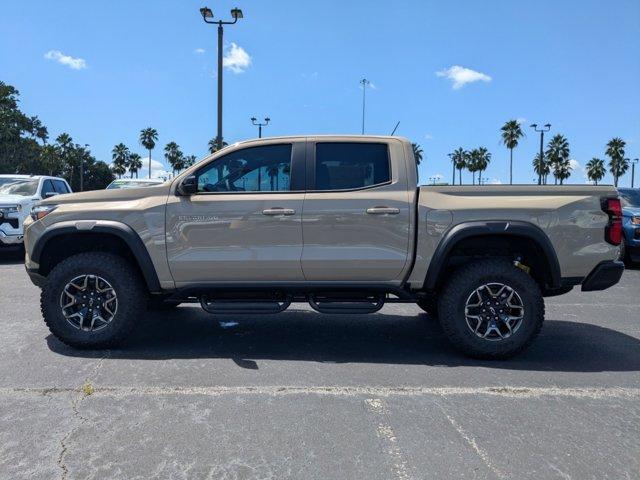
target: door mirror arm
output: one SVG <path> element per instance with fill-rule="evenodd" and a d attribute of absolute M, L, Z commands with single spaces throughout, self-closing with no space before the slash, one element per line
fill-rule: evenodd
<path fill-rule="evenodd" d="M 194 175 L 190 175 L 182 180 L 176 191 L 177 194 L 183 196 L 189 196 L 193 195 L 197 193 L 197 177 Z"/>

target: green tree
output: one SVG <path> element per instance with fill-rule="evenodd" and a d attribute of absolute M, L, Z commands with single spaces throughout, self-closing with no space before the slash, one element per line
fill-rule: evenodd
<path fill-rule="evenodd" d="M 513 182 L 513 149 L 518 146 L 519 141 L 524 135 L 519 122 L 516 120 L 510 120 L 505 123 L 501 129 L 501 141 L 510 151 L 510 184 L 514 183 Z"/>
<path fill-rule="evenodd" d="M 562 134 L 556 134 L 549 141 L 545 155 L 549 164 L 549 167 L 554 176 L 554 184 L 558 184 L 559 179 L 562 186 L 564 180 L 568 178 L 570 175 L 571 168 L 569 162 L 570 148 L 567 140 Z"/>
<path fill-rule="evenodd" d="M 184 157 L 184 163 L 183 168 L 185 169 L 190 167 L 196 163 L 197 157 L 194 155 L 189 155 Z"/>
<path fill-rule="evenodd" d="M 122 142 L 113 147 L 112 154 L 112 161 L 113 159 L 112 169 L 113 173 L 117 175 L 119 179 L 120 177 L 126 173 L 130 155 L 129 149 Z"/>
<path fill-rule="evenodd" d="M 482 186 L 482 172 L 486 170 L 491 160 L 491 153 L 484 147 L 480 147 L 471 151 L 472 162 L 474 166 L 474 170 L 478 172 L 478 184 Z"/>
<path fill-rule="evenodd" d="M 535 173 L 542 179 L 542 184 L 546 186 L 547 178 L 550 173 L 550 167 L 548 162 L 543 160 L 541 162 L 540 153 L 537 153 L 534 158 L 532 163 L 534 168 Z"/>
<path fill-rule="evenodd" d="M 411 143 L 412 147 L 416 164 L 419 165 L 423 159 L 423 151 L 419 144 L 415 143 Z"/>
<path fill-rule="evenodd" d="M 44 145 L 40 152 L 40 161 L 44 170 L 47 174 L 51 176 L 55 176 L 60 175 L 63 169 L 63 163 L 62 159 L 59 154 L 58 149 L 53 145 Z"/>
<path fill-rule="evenodd" d="M 140 155 L 136 153 L 131 153 L 128 160 L 127 167 L 130 173 L 131 179 L 135 173 L 136 178 L 138 178 L 138 171 L 142 168 L 143 164 L 142 160 Z"/>
<path fill-rule="evenodd" d="M 217 136 L 208 141 L 208 149 L 211 154 L 216 153 L 218 150 L 217 144 L 218 144 L 217 140 Z M 223 147 L 224 148 L 228 146 L 228 143 L 223 139 L 222 145 Z"/>
<path fill-rule="evenodd" d="M 459 178 L 459 184 L 462 185 L 462 181 L 461 174 L 463 169 L 467 168 L 467 164 L 469 157 L 469 153 L 462 148 L 458 148 L 448 155 L 451 159 L 453 164 L 454 172 L 452 185 L 455 185 L 455 170 L 458 170 Z"/>
<path fill-rule="evenodd" d="M 604 164 L 604 160 L 593 157 L 586 165 L 586 171 L 587 177 L 597 185 L 599 181 L 603 179 L 606 173 L 605 165 Z"/>
<path fill-rule="evenodd" d="M 151 178 L 151 165 L 152 151 L 155 147 L 158 136 L 158 132 L 154 128 L 148 127 L 140 131 L 139 141 L 144 148 L 148 150 L 148 168 L 149 170 L 148 177 Z"/>
<path fill-rule="evenodd" d="M 622 139 L 618 137 L 615 137 L 608 142 L 606 146 L 606 155 L 610 157 L 609 166 L 609 170 L 612 174 L 614 178 L 614 184 L 617 188 L 619 178 L 625 174 L 629 167 L 629 160 L 625 158 L 625 152 L 626 142 Z"/>
<path fill-rule="evenodd" d="M 167 144 L 164 149 L 164 155 L 167 162 L 171 167 L 174 175 L 175 175 L 175 172 L 181 170 L 183 165 L 182 161 L 183 155 L 177 143 L 172 141 Z"/>

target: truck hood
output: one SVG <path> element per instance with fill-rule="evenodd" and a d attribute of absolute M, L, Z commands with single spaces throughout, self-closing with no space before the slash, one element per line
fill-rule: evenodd
<path fill-rule="evenodd" d="M 38 198 L 33 197 L 29 197 L 18 195 L 0 194 L 0 205 L 15 205 L 20 204 L 24 205 L 30 203 L 38 201 Z"/>
<path fill-rule="evenodd" d="M 41 205 L 54 205 L 78 203 L 104 202 L 133 200 L 163 195 L 167 195 L 171 186 L 171 182 L 166 182 L 157 186 L 124 189 L 102 190 L 98 190 L 60 195 L 49 198 L 40 202 Z"/>
<path fill-rule="evenodd" d="M 640 207 L 623 207 L 623 215 L 626 216 L 640 216 Z"/>

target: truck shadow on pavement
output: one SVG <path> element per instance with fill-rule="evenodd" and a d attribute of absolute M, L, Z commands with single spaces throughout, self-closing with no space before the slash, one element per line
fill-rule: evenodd
<path fill-rule="evenodd" d="M 24 263 L 24 251 L 22 248 L 8 247 L 1 247 L 0 254 L 0 265 L 15 265 Z"/>
<path fill-rule="evenodd" d="M 242 368 L 259 370 L 259 359 L 339 363 L 363 363 L 450 366 L 478 366 L 514 370 L 573 372 L 640 371 L 640 339 L 611 329 L 586 323 L 554 320 L 547 320 L 539 337 L 527 351 L 508 361 L 485 361 L 470 359 L 459 354 L 450 346 L 437 322 L 424 313 L 415 316 L 386 314 L 330 316 L 293 308 L 278 315 L 212 316 L 194 307 L 182 306 L 170 312 L 153 312 L 144 319 L 125 345 L 109 352 L 110 359 L 160 360 L 164 359 L 229 358 Z M 47 344 L 53 352 L 67 356 L 97 358 L 104 356 L 106 351 L 86 351 L 69 348 L 49 334 Z"/>

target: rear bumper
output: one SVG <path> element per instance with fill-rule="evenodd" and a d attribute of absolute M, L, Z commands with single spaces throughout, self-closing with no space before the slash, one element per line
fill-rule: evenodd
<path fill-rule="evenodd" d="M 581 291 L 597 291 L 606 289 L 618 283 L 624 271 L 624 263 L 617 260 L 615 261 L 605 261 L 598 264 L 587 276 L 582 283 Z"/>

